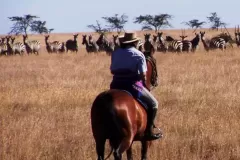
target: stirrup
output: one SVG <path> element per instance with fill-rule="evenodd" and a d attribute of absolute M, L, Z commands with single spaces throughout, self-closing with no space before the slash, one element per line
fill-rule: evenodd
<path fill-rule="evenodd" d="M 159 132 L 155 135 L 160 135 L 160 139 L 161 138 L 163 137 L 163 133 L 161 129 L 155 126 L 157 125 L 153 124 L 153 128 L 158 130 Z"/>

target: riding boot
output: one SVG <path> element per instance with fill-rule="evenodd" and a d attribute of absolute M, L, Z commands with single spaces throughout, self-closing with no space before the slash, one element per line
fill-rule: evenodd
<path fill-rule="evenodd" d="M 154 120 L 156 116 L 157 110 L 156 108 L 153 109 L 148 112 L 148 118 L 147 125 L 145 133 L 145 138 L 148 140 L 155 140 L 161 138 L 162 134 L 160 133 L 153 133 L 154 124 Z"/>

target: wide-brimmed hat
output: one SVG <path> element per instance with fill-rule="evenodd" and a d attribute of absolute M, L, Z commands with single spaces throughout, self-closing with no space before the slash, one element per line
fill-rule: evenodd
<path fill-rule="evenodd" d="M 137 46 L 139 46 L 137 47 L 143 46 L 144 43 L 140 40 L 139 41 Z"/>
<path fill-rule="evenodd" d="M 125 35 L 122 35 L 118 36 L 119 43 L 122 43 L 124 36 Z"/>
<path fill-rule="evenodd" d="M 126 44 L 134 42 L 141 40 L 139 39 L 141 38 L 137 37 L 136 33 L 132 32 L 128 32 L 130 33 L 125 33 L 123 38 L 122 41 L 123 44 Z"/>

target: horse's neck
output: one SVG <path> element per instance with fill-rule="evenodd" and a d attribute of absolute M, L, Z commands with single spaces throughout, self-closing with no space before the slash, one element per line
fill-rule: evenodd
<path fill-rule="evenodd" d="M 148 88 L 149 90 L 150 88 L 150 90 L 158 85 L 158 77 L 157 70 L 156 61 L 154 57 L 150 54 L 147 54 L 145 53 L 146 60 L 147 64 L 147 80 L 146 84 Z"/>

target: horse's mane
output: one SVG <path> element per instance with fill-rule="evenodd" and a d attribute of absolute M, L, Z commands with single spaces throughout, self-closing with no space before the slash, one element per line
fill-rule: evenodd
<path fill-rule="evenodd" d="M 144 52 L 144 53 L 146 60 L 150 62 L 152 66 L 152 72 L 151 81 L 150 79 L 151 84 L 154 88 L 158 86 L 158 76 L 156 63 L 156 59 L 148 52 Z"/>

